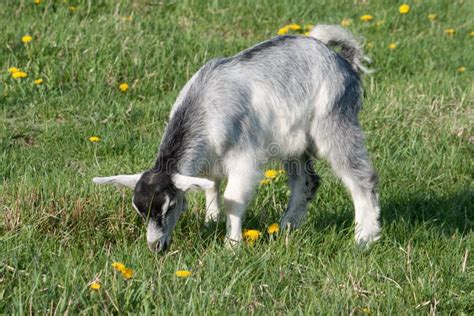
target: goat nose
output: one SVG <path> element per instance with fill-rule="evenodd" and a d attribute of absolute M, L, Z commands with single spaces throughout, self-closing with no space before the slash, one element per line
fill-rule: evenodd
<path fill-rule="evenodd" d="M 168 237 L 166 236 L 164 236 L 152 242 L 148 242 L 148 248 L 153 252 L 158 252 L 165 251 L 168 247 L 170 243 L 170 241 Z"/>

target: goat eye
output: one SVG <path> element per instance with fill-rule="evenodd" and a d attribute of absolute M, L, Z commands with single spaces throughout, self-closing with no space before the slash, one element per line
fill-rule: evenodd
<path fill-rule="evenodd" d="M 168 210 L 172 210 L 175 209 L 176 205 L 175 201 L 174 203 L 170 203 L 168 209 Z"/>

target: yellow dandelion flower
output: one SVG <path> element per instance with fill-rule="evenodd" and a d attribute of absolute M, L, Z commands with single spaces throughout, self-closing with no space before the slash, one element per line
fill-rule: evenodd
<path fill-rule="evenodd" d="M 34 80 L 34 84 L 37 85 L 41 85 L 43 83 L 43 79 L 41 78 L 37 78 L 39 79 Z"/>
<path fill-rule="evenodd" d="M 18 72 L 21 70 L 15 67 L 10 67 L 9 69 L 8 67 L 8 71 L 11 75 L 12 74 L 16 72 Z"/>
<path fill-rule="evenodd" d="M 121 271 L 120 271 L 123 277 L 128 280 L 129 279 L 131 279 L 133 277 L 134 273 L 133 269 L 129 268 L 125 268 Z"/>
<path fill-rule="evenodd" d="M 112 265 L 112 267 L 116 270 L 120 272 L 124 271 L 126 268 L 125 264 L 118 262 L 113 262 Z"/>
<path fill-rule="evenodd" d="M 32 39 L 32 36 L 28 35 L 26 35 L 22 37 L 22 42 L 25 44 L 29 43 Z"/>
<path fill-rule="evenodd" d="M 100 137 L 96 136 L 91 136 L 90 138 L 89 136 L 89 141 L 93 143 L 99 142 L 100 141 Z"/>
<path fill-rule="evenodd" d="M 472 37 L 474 37 L 474 31 L 472 31 L 468 34 Z"/>
<path fill-rule="evenodd" d="M 42 0 L 34 0 L 34 3 L 37 5 L 41 4 Z"/>
<path fill-rule="evenodd" d="M 121 83 L 119 86 L 119 90 L 123 92 L 125 92 L 129 89 L 129 85 L 126 83 Z"/>
<path fill-rule="evenodd" d="M 361 309 L 362 312 L 366 314 L 371 314 L 371 312 L 369 308 L 367 307 L 365 307 Z"/>
<path fill-rule="evenodd" d="M 277 34 L 281 36 L 282 35 L 284 35 L 288 33 L 289 29 L 289 27 L 287 26 L 280 28 L 277 33 Z"/>
<path fill-rule="evenodd" d="M 267 229 L 267 233 L 270 234 L 274 234 L 279 232 L 280 228 L 279 224 L 275 223 L 274 223 L 270 225 L 269 226 Z"/>
<path fill-rule="evenodd" d="M 28 76 L 26 72 L 21 71 L 18 71 L 11 73 L 12 78 L 17 79 L 26 78 Z"/>
<path fill-rule="evenodd" d="M 392 44 L 391 42 L 388 46 L 388 48 L 392 50 L 397 48 L 397 44 L 392 42 Z"/>
<path fill-rule="evenodd" d="M 312 24 L 305 24 L 303 27 L 304 30 L 307 31 L 311 31 L 314 27 L 314 25 Z"/>
<path fill-rule="evenodd" d="M 352 23 L 352 19 L 344 18 L 341 22 L 340 24 L 342 25 L 340 26 L 347 27 Z"/>
<path fill-rule="evenodd" d="M 448 28 L 447 30 L 446 28 L 444 32 L 449 36 L 453 36 L 455 33 L 455 29 L 452 28 Z"/>
<path fill-rule="evenodd" d="M 437 19 L 437 15 L 435 14 L 431 14 L 433 13 L 427 15 L 427 16 L 430 21 L 435 21 Z"/>
<path fill-rule="evenodd" d="M 462 66 L 458 68 L 457 67 L 457 71 L 460 73 L 464 73 L 466 69 L 464 68 L 466 67 Z"/>
<path fill-rule="evenodd" d="M 91 290 L 96 290 L 96 291 L 100 289 L 101 287 L 101 285 L 99 281 L 96 281 L 92 282 L 89 286 Z"/>
<path fill-rule="evenodd" d="M 400 15 L 401 14 L 407 14 L 410 10 L 410 6 L 407 4 L 402 4 L 399 8 Z"/>
<path fill-rule="evenodd" d="M 297 24 L 290 24 L 286 26 L 290 29 L 290 30 L 295 31 L 301 30 L 301 26 Z"/>
<path fill-rule="evenodd" d="M 191 271 L 183 270 L 178 270 L 175 272 L 175 276 L 181 278 L 186 278 L 192 275 L 192 272 Z"/>
<path fill-rule="evenodd" d="M 266 178 L 273 179 L 275 178 L 279 175 L 279 171 L 278 170 L 270 169 L 266 171 L 265 172 L 264 174 Z"/>
<path fill-rule="evenodd" d="M 367 15 L 362 15 L 360 18 L 361 21 L 366 22 L 372 21 L 374 19 L 372 15 L 365 14 Z"/>
<path fill-rule="evenodd" d="M 245 229 L 243 233 L 243 236 L 246 242 L 252 244 L 261 237 L 261 232 L 260 231 L 251 229 L 249 230 Z"/>

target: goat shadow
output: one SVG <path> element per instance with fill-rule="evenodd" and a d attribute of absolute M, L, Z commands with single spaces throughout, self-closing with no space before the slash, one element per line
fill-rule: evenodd
<path fill-rule="evenodd" d="M 450 195 L 435 195 L 431 192 L 413 192 L 408 195 L 403 196 L 391 197 L 381 200 L 381 214 L 380 218 L 382 227 L 392 227 L 398 223 L 402 222 L 405 226 L 408 232 L 413 232 L 421 228 L 430 229 L 434 229 L 440 233 L 449 236 L 455 234 L 458 236 L 465 236 L 472 232 L 474 224 L 474 191 L 467 188 Z M 338 230 L 352 228 L 354 219 L 353 211 L 346 209 L 335 214 L 325 212 L 321 210 L 310 224 L 314 229 L 323 230 L 335 225 Z M 395 238 L 409 238 L 409 236 L 400 236 L 396 233 Z"/>
<path fill-rule="evenodd" d="M 470 189 L 465 189 L 450 195 L 435 195 L 431 192 L 413 192 L 407 195 L 381 199 L 381 221 L 382 227 L 392 227 L 401 221 L 409 234 L 394 234 L 393 238 L 398 242 L 404 242 L 416 231 L 420 229 L 434 229 L 440 233 L 450 237 L 456 234 L 459 238 L 472 232 L 474 225 L 474 191 Z M 354 222 L 354 212 L 352 208 L 352 203 L 348 200 L 348 206 L 336 211 L 329 212 L 323 209 L 316 207 L 308 212 L 313 212 L 303 225 L 302 229 L 322 232 L 335 227 L 337 231 L 344 231 L 352 233 Z M 213 224 L 201 231 L 201 237 L 209 242 L 215 239 L 217 235 L 225 235 L 225 223 Z M 245 220 L 247 226 L 256 228 L 264 231 L 266 223 L 264 212 Z"/>

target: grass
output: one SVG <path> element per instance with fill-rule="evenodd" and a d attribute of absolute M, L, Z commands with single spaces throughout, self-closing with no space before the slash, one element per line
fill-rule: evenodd
<path fill-rule="evenodd" d="M 229 1 L 60 1 L 44 0 L 40 3 L 6 0 L 0 12 L 0 179 L 0 314 L 126 313 L 201 314 L 235 313 L 310 314 L 416 314 L 420 313 L 473 314 L 474 309 L 472 145 L 473 141 L 472 112 L 473 7 L 468 1 L 409 1 L 412 10 L 406 15 L 398 14 L 398 5 L 390 1 Z M 228 56 L 272 36 L 286 23 L 339 23 L 344 18 L 353 19 L 348 29 L 365 37 L 375 73 L 365 77 L 366 98 L 361 122 L 366 132 L 369 151 L 380 176 L 383 237 L 370 251 L 357 250 L 353 242 L 353 211 L 350 197 L 321 160 L 316 163 L 323 182 L 302 229 L 273 239 L 265 234 L 254 247 L 243 246 L 234 254 L 222 246 L 223 226 L 203 227 L 203 194 L 189 195 L 190 210 L 179 221 L 170 251 L 163 255 L 150 254 L 145 243 L 145 226 L 130 206 L 131 192 L 93 186 L 92 176 L 139 172 L 152 166 L 169 110 L 181 87 L 202 64 L 213 57 Z M 265 230 L 268 225 L 279 220 L 288 200 L 284 176 L 269 185 L 262 186 L 248 210 L 244 227 Z M 113 261 L 121 261 L 135 270 L 134 278 L 126 281 L 110 267 Z M 13 65 L 27 72 L 28 78 L 14 80 L 6 70 Z M 192 277 L 179 279 L 173 273 L 182 269 L 192 270 Z M 98 278 L 103 286 L 97 291 L 90 290 L 89 283 Z M 364 24 L 359 15 L 372 14 L 375 20 Z M 131 86 L 124 94 L 117 86 L 124 81 Z M 26 46 L 20 39 L 27 33 L 34 38 Z M 102 138 L 97 144 L 87 141 L 93 134 Z M 444 33 L 446 28 L 455 28 L 453 37 Z M 34 86 L 33 79 L 43 78 L 43 85 Z M 438 14 L 435 22 L 426 18 L 429 13 Z M 391 42 L 397 43 L 397 49 L 387 49 Z M 465 65 L 465 73 L 456 69 Z"/>

